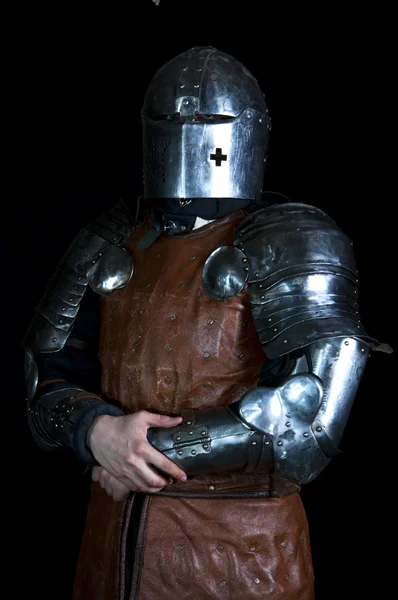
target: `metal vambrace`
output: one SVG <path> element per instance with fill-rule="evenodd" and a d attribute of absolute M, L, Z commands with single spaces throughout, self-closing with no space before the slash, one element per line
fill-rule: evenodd
<path fill-rule="evenodd" d="M 314 419 L 321 405 L 323 389 L 319 379 L 311 374 L 302 374 L 289 377 L 284 384 L 276 388 L 258 387 L 248 391 L 239 401 L 231 405 L 211 409 L 189 410 L 182 413 L 184 420 L 179 426 L 172 428 L 153 428 L 148 431 L 148 440 L 152 445 L 180 467 L 188 476 L 230 471 L 247 472 L 268 472 L 273 469 L 290 478 L 296 473 L 298 465 L 308 463 L 325 466 L 329 460 L 321 450 L 314 434 Z M 308 478 L 302 473 L 297 480 Z"/>
<path fill-rule="evenodd" d="M 150 428 L 147 435 L 149 441 L 152 445 L 180 467 L 188 475 L 207 474 L 231 471 L 236 471 L 250 473 L 256 471 L 268 472 L 272 467 L 273 461 L 272 439 L 264 432 L 258 430 L 242 420 L 237 409 L 240 403 L 208 409 L 194 410 L 189 409 L 182 411 L 183 422 L 175 428 Z"/>
<path fill-rule="evenodd" d="M 298 359 L 293 371 L 283 384 L 275 388 L 259 387 L 249 390 L 238 402 L 211 410 L 189 411 L 193 414 L 176 428 L 150 430 L 149 439 L 154 446 L 181 467 L 188 475 L 205 474 L 234 470 L 250 472 L 271 467 L 288 479 L 304 484 L 314 480 L 336 455 L 340 453 L 338 447 L 368 358 L 369 350 L 363 342 L 350 338 L 333 338 L 314 343 L 309 348 L 309 356 Z"/>

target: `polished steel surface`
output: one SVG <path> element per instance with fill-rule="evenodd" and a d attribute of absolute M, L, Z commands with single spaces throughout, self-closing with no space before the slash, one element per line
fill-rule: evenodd
<path fill-rule="evenodd" d="M 23 347 L 32 351 L 34 355 L 38 353 L 49 353 L 61 350 L 66 343 L 79 310 L 82 299 L 89 283 L 97 293 L 107 293 L 127 283 L 132 275 L 132 260 L 127 251 L 119 246 L 130 236 L 135 226 L 133 218 L 124 203 L 120 201 L 113 207 L 80 231 L 74 239 L 63 257 L 40 302 L 23 342 Z"/>
<path fill-rule="evenodd" d="M 128 251 L 124 248 L 116 247 L 109 247 L 101 258 L 90 270 L 87 276 L 89 285 L 94 291 L 100 295 L 108 295 L 113 291 L 121 288 L 127 285 L 133 275 L 134 267 L 132 257 Z"/>
<path fill-rule="evenodd" d="M 252 304 L 254 321 L 266 354 L 270 358 L 278 357 L 322 339 L 347 336 L 358 337 L 370 343 L 374 342 L 362 326 L 358 311 L 358 274 L 351 242 L 341 229 L 320 209 L 305 204 L 287 203 L 267 207 L 250 215 L 238 225 L 234 244 L 244 252 L 249 267 L 248 290 Z"/>
<path fill-rule="evenodd" d="M 169 61 L 155 75 L 148 88 L 142 108 L 144 176 L 145 196 L 149 198 L 231 198 L 254 199 L 262 189 L 264 166 L 271 124 L 263 94 L 256 80 L 242 64 L 232 57 L 211 47 L 193 48 Z"/>
<path fill-rule="evenodd" d="M 247 280 L 248 275 L 247 268 L 247 259 L 242 251 L 232 246 L 223 246 L 212 252 L 206 261 L 202 273 L 202 279 L 205 290 L 211 296 L 217 299 L 221 300 L 233 297 L 242 290 Z"/>
<path fill-rule="evenodd" d="M 321 381 L 324 391 L 324 398 L 316 418 L 322 428 L 319 433 L 315 426 L 314 435 L 320 438 L 326 433 L 337 449 L 347 422 L 370 352 L 369 348 L 360 340 L 344 337 L 318 341 L 308 347 L 311 355 L 312 371 Z M 307 362 L 303 356 L 297 363 L 294 369 L 294 373 L 302 373 L 308 370 Z"/>
<path fill-rule="evenodd" d="M 38 383 L 38 368 L 33 354 L 30 349 L 25 349 L 25 378 L 27 394 L 28 401 L 31 401 L 35 395 Z"/>

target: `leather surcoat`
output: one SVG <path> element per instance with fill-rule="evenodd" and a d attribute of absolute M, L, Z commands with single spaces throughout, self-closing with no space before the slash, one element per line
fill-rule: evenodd
<path fill-rule="evenodd" d="M 213 598 L 248 599 L 266 597 L 310 600 L 313 596 L 313 578 L 307 523 L 296 484 L 270 474 L 224 474 L 196 476 L 152 496 L 133 495 L 123 504 L 112 501 L 96 483 L 93 487 L 75 585 L 75 599 L 111 599 L 157 600 L 186 597 L 201 600 Z M 162 414 L 178 414 L 184 409 L 213 407 L 234 402 L 258 382 L 261 367 L 266 358 L 253 323 L 249 298 L 246 289 L 228 300 L 215 300 L 204 291 L 202 280 L 202 268 L 210 253 L 220 246 L 233 244 L 235 227 L 247 214 L 237 211 L 188 234 L 175 237 L 163 235 L 149 248 L 140 250 L 136 247 L 149 227 L 149 222 L 138 228 L 125 243 L 134 260 L 135 270 L 131 283 L 102 300 L 100 356 L 102 368 L 102 389 L 105 396 L 120 404 L 126 413 L 144 409 Z M 142 508 L 139 527 L 131 524 L 138 502 Z M 132 527 L 136 527 L 135 548 L 130 548 Z"/>

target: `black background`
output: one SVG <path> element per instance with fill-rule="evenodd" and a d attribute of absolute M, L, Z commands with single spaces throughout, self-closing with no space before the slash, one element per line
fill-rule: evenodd
<path fill-rule="evenodd" d="M 353 11 L 328 2 L 309 8 L 260 2 L 174 2 L 162 0 L 158 8 L 148 0 L 132 1 L 119 9 L 99 6 L 84 9 L 66 4 L 17 10 L 9 20 L 10 45 L 6 54 L 7 94 L 11 105 L 2 115 L 12 134 L 6 148 L 13 191 L 3 197 L 3 234 L 6 241 L 3 322 L 6 355 L 4 379 L 8 414 L 4 455 L 5 520 L 7 565 L 6 577 L 14 590 L 10 597 L 26 595 L 44 599 L 69 599 L 87 501 L 87 479 L 75 458 L 47 455 L 33 446 L 25 420 L 21 341 L 44 288 L 65 248 L 81 227 L 120 197 L 133 198 L 142 192 L 140 108 L 146 87 L 156 70 L 175 55 L 195 45 L 212 45 L 236 57 L 256 76 L 268 100 L 273 126 L 265 189 L 281 191 L 293 200 L 316 205 L 328 212 L 353 240 L 361 278 L 360 299 L 362 319 L 371 335 L 394 346 L 391 329 L 395 307 L 393 247 L 395 230 L 395 187 L 392 173 L 395 142 L 391 132 L 390 98 L 393 78 L 391 16 L 370 6 Z M 395 576 L 388 565 L 394 520 L 389 498 L 391 481 L 384 470 L 389 457 L 384 445 L 389 429 L 392 395 L 392 355 L 372 354 L 341 445 L 343 452 L 315 482 L 304 487 L 302 494 L 310 524 L 318 600 L 333 598 L 385 598 L 382 588 Z"/>

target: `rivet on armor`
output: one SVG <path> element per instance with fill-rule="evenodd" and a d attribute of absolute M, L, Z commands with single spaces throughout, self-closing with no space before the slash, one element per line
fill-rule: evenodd
<path fill-rule="evenodd" d="M 243 258 L 242 261 L 244 263 L 246 263 L 247 262 L 247 258 Z"/>
<path fill-rule="evenodd" d="M 70 297 L 69 300 L 71 302 L 73 302 L 74 298 L 72 297 Z"/>
<path fill-rule="evenodd" d="M 305 437 L 309 437 L 309 433 L 308 432 L 304 432 L 303 435 Z"/>
<path fill-rule="evenodd" d="M 192 255 L 189 257 L 191 261 L 192 260 L 193 260 L 197 257 L 194 255 Z"/>
<path fill-rule="evenodd" d="M 321 426 L 317 426 L 316 429 L 317 432 L 322 432 L 322 427 Z"/>
<path fill-rule="evenodd" d="M 283 444 L 283 442 L 282 441 L 278 441 L 277 444 L 278 446 L 282 446 Z"/>
<path fill-rule="evenodd" d="M 167 345 L 166 348 L 166 349 L 169 353 L 172 349 L 172 346 L 171 345 Z"/>
<path fill-rule="evenodd" d="M 139 309 L 138 312 L 139 314 L 143 314 L 144 310 L 143 309 Z"/>
<path fill-rule="evenodd" d="M 209 445 L 208 444 L 204 444 L 203 447 L 206 451 L 209 447 Z"/>
<path fill-rule="evenodd" d="M 185 231 L 186 230 L 186 226 L 185 225 L 181 225 L 181 231 Z M 188 104 L 189 103 L 188 101 L 184 101 L 184 104 Z"/>
<path fill-rule="evenodd" d="M 181 440 L 181 436 L 177 436 L 176 439 L 178 441 L 180 441 Z"/>
<path fill-rule="evenodd" d="M 52 338 L 52 342 L 54 342 L 54 344 L 57 340 L 57 338 Z"/>
<path fill-rule="evenodd" d="M 201 435 L 206 435 L 207 432 L 204 430 L 202 432 L 201 430 Z"/>
<path fill-rule="evenodd" d="M 200 87 L 199 84 L 194 84 L 194 88 L 199 88 Z"/>
<path fill-rule="evenodd" d="M 196 453 L 196 450 L 192 450 L 191 453 L 192 455 L 196 455 L 197 451 Z"/>
<path fill-rule="evenodd" d="M 248 323 L 247 322 L 243 322 L 242 325 L 242 327 L 246 328 L 247 326 L 248 328 Z"/>
<path fill-rule="evenodd" d="M 286 344 L 288 340 L 284 340 L 285 345 Z"/>
<path fill-rule="evenodd" d="M 260 583 L 260 579 L 256 577 L 255 579 L 254 577 L 254 581 L 257 585 L 258 584 Z"/>
<path fill-rule="evenodd" d="M 200 297 L 201 295 L 201 291 L 198 291 L 196 294 L 197 297 Z"/>
<path fill-rule="evenodd" d="M 78 290 L 78 286 L 76 285 L 74 285 L 73 288 L 74 290 Z"/>
<path fill-rule="evenodd" d="M 103 254 L 101 251 L 98 256 L 101 257 Z"/>
<path fill-rule="evenodd" d="M 183 549 L 183 547 L 184 546 L 181 545 L 177 546 L 177 550 L 180 551 L 184 550 Z"/>
<path fill-rule="evenodd" d="M 220 545 L 220 546 L 217 547 L 217 549 L 219 552 L 223 552 L 224 548 L 224 547 Z"/>
<path fill-rule="evenodd" d="M 276 328 L 274 328 L 273 331 L 276 332 L 279 330 Z"/>
<path fill-rule="evenodd" d="M 208 386 L 208 384 L 207 383 L 203 383 L 202 386 L 205 390 Z"/>
<path fill-rule="evenodd" d="M 182 90 L 185 86 L 185 84 L 181 84 L 180 87 Z M 188 103 L 186 102 L 188 101 L 184 101 L 184 104 Z"/>
<path fill-rule="evenodd" d="M 254 275 L 255 277 L 259 277 L 259 273 L 255 273 Z"/>
<path fill-rule="evenodd" d="M 112 240 L 115 241 L 117 241 L 118 237 L 117 239 L 117 236 L 113 236 Z"/>
<path fill-rule="evenodd" d="M 186 421 L 187 426 L 188 425 L 191 425 L 192 421 L 188 420 L 190 421 Z"/>
<path fill-rule="evenodd" d="M 286 422 L 286 426 L 289 427 L 291 426 L 291 422 L 287 421 L 289 422 Z"/>
<path fill-rule="evenodd" d="M 239 356 L 240 361 L 241 360 L 244 360 L 245 358 L 245 356 L 242 352 Z"/>
<path fill-rule="evenodd" d="M 290 580 L 290 575 L 287 575 L 285 576 L 287 580 Z"/>
<path fill-rule="evenodd" d="M 260 297 L 263 301 L 265 299 L 265 295 L 263 295 Z"/>
<path fill-rule="evenodd" d="M 210 318 L 210 319 L 207 320 L 208 325 L 209 324 L 213 324 L 214 322 L 214 320 Z"/>
<path fill-rule="evenodd" d="M 207 358 L 209 357 L 209 352 L 205 351 L 203 355 L 206 359 Z"/>
<path fill-rule="evenodd" d="M 62 324 L 63 323 L 63 319 L 59 319 L 58 322 L 60 324 Z"/>
<path fill-rule="evenodd" d="M 176 580 L 176 584 L 180 584 L 181 582 L 181 580 L 177 579 Z"/>
<path fill-rule="evenodd" d="M 343 343 L 348 346 L 349 345 L 349 341 L 347 340 Z"/>
<path fill-rule="evenodd" d="M 252 442 L 251 443 L 252 447 L 253 446 L 257 445 L 257 443 L 258 442 L 254 441 Z"/>
<path fill-rule="evenodd" d="M 254 546 L 250 546 L 250 551 L 255 551 L 256 549 L 257 548 L 253 545 Z"/>
<path fill-rule="evenodd" d="M 180 287 L 184 287 L 186 285 L 185 282 L 180 282 L 179 285 Z"/>
<path fill-rule="evenodd" d="M 258 284 L 258 288 L 262 288 L 263 286 L 263 284 Z"/>
<path fill-rule="evenodd" d="M 248 112 L 247 114 L 247 118 L 250 119 L 252 118 L 252 113 Z"/>
<path fill-rule="evenodd" d="M 285 546 L 286 548 L 286 541 L 285 543 L 284 541 L 280 543 L 280 546 L 284 548 Z"/>
<path fill-rule="evenodd" d="M 265 441 L 265 445 L 268 445 L 266 446 L 270 445 L 270 441 Z"/>
<path fill-rule="evenodd" d="M 193 435 L 193 431 L 192 430 L 188 432 L 189 435 Z"/>
<path fill-rule="evenodd" d="M 202 68 L 198 67 L 197 70 L 199 72 L 203 71 L 202 70 Z"/>
<path fill-rule="evenodd" d="M 183 450 L 182 452 L 181 450 L 176 453 L 181 456 L 183 454 Z"/>
<path fill-rule="evenodd" d="M 268 321 L 271 322 L 272 320 L 271 316 L 269 319 L 268 317 Z"/>
<path fill-rule="evenodd" d="M 62 311 L 65 311 L 66 309 L 66 307 L 62 307 Z"/>
<path fill-rule="evenodd" d="M 94 260 L 91 261 L 92 264 L 95 264 L 96 262 L 95 258 Z"/>
<path fill-rule="evenodd" d="M 364 353 L 365 351 L 365 349 L 363 348 L 361 348 L 361 352 Z"/>
<path fill-rule="evenodd" d="M 150 287 L 151 283 L 149 281 L 146 285 L 146 287 Z"/>
<path fill-rule="evenodd" d="M 80 282 L 82 280 L 82 276 L 79 276 L 78 279 Z"/>
<path fill-rule="evenodd" d="M 304 541 L 305 540 L 305 536 L 301 535 L 300 534 L 300 539 L 299 537 L 300 541 Z"/>
<path fill-rule="evenodd" d="M 115 343 L 111 340 L 109 342 L 110 347 L 111 346 Z"/>
<path fill-rule="evenodd" d="M 224 580 L 220 582 L 220 586 L 224 587 L 225 585 L 226 587 L 226 580 L 225 582 Z"/>
<path fill-rule="evenodd" d="M 164 381 L 166 384 L 170 384 L 171 383 L 171 379 L 168 377 L 167 376 L 164 380 Z"/>
<path fill-rule="evenodd" d="M 209 488 L 211 490 L 215 490 L 215 487 L 212 485 L 210 485 Z"/>
<path fill-rule="evenodd" d="M 176 318 L 176 314 L 172 314 L 170 318 L 172 319 L 170 320 L 175 320 Z"/>
<path fill-rule="evenodd" d="M 245 267 L 244 269 L 245 271 L 249 271 L 249 267 Z"/>
<path fill-rule="evenodd" d="M 160 258 L 160 256 L 162 255 L 158 254 L 157 253 L 156 258 Z"/>

